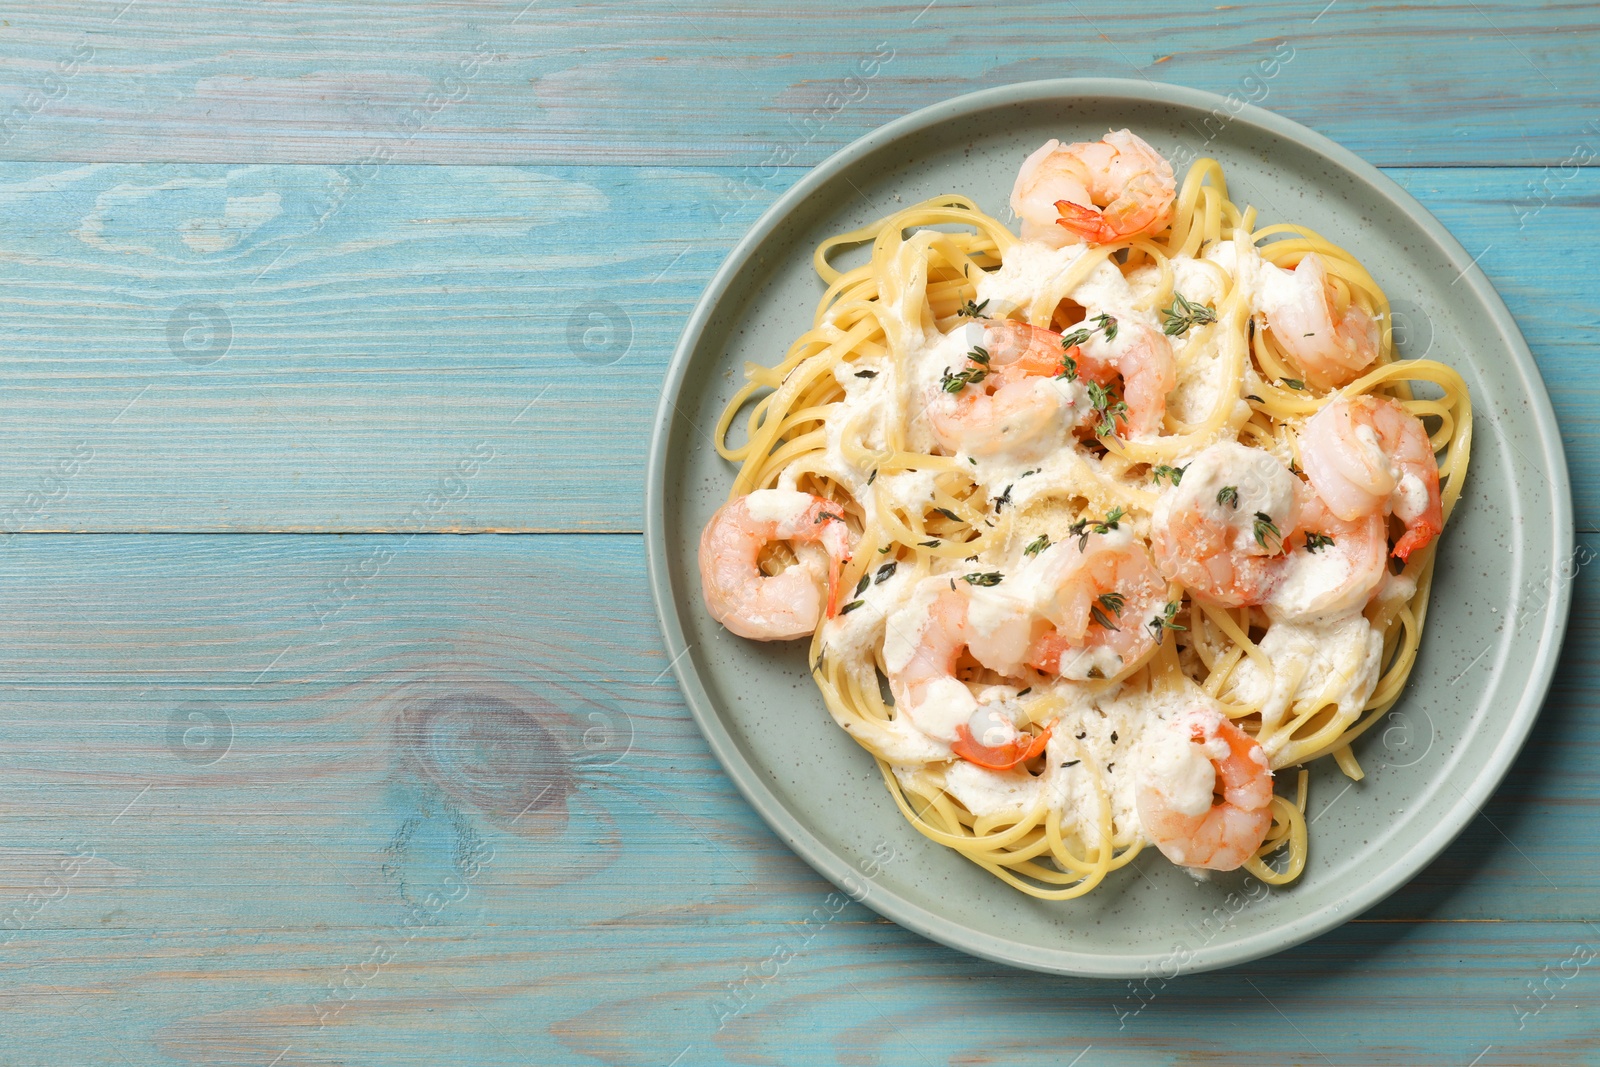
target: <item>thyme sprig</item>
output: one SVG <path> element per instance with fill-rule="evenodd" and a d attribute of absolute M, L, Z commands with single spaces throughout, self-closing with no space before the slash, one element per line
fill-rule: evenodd
<path fill-rule="evenodd" d="M 1108 342 L 1114 340 L 1118 327 L 1117 319 L 1108 314 L 1099 314 L 1094 320 L 1096 324 L 1093 328 L 1082 325 L 1063 335 L 1060 342 L 1063 350 L 1086 343 L 1097 332 L 1102 332 Z"/>
<path fill-rule="evenodd" d="M 1174 601 L 1166 604 L 1161 614 L 1152 617 L 1147 625 L 1156 640 L 1160 641 L 1164 630 L 1181 631 L 1186 631 L 1187 627 L 1172 621 L 1181 607 L 1180 602 Z"/>
<path fill-rule="evenodd" d="M 1161 311 L 1166 318 L 1163 329 L 1166 336 L 1181 336 L 1194 326 L 1205 325 L 1217 322 L 1216 313 L 1213 308 L 1190 301 L 1174 289 L 1172 306 Z"/>
<path fill-rule="evenodd" d="M 1281 546 L 1282 536 L 1269 514 L 1262 512 L 1256 512 L 1254 517 L 1253 530 L 1254 538 L 1257 544 L 1264 549 L 1268 548 L 1267 541 L 1269 537 L 1278 540 Z"/>
<path fill-rule="evenodd" d="M 940 388 L 947 393 L 956 393 L 970 384 L 976 384 L 984 380 L 988 375 L 988 371 L 981 367 L 972 367 L 958 372 L 953 372 L 946 368 L 940 380 Z"/>
<path fill-rule="evenodd" d="M 1098 437 L 1115 437 L 1116 419 L 1128 412 L 1128 405 L 1111 389 L 1090 381 L 1087 385 L 1088 396 L 1092 407 L 1092 413 L 1099 417 L 1094 431 Z"/>
<path fill-rule="evenodd" d="M 1095 604 L 1091 605 L 1091 615 L 1094 621 L 1107 630 L 1116 631 L 1121 630 L 1106 613 L 1108 611 L 1119 619 L 1126 601 L 1123 595 L 1113 591 L 1097 596 Z"/>
<path fill-rule="evenodd" d="M 981 346 L 976 346 L 965 356 L 973 365 L 958 371 L 952 371 L 947 368 L 941 377 L 940 386 L 944 392 L 955 394 L 968 385 L 981 383 L 990 373 L 991 354 Z"/>
<path fill-rule="evenodd" d="M 1106 534 L 1117 529 L 1122 518 L 1126 517 L 1126 512 L 1121 506 L 1117 506 L 1107 513 L 1104 520 L 1096 521 L 1085 518 L 1075 521 L 1069 528 L 1069 535 L 1079 537 L 1079 552 L 1085 551 L 1088 538 L 1091 533 Z"/>
<path fill-rule="evenodd" d="M 1167 478 L 1173 487 L 1179 486 L 1186 467 L 1175 467 L 1165 464 L 1155 465 L 1151 470 L 1152 482 L 1159 485 L 1163 478 Z"/>

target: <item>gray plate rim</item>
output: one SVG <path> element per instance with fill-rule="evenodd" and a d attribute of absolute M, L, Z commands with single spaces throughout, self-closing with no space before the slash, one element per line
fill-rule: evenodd
<path fill-rule="evenodd" d="M 1552 404 L 1533 357 L 1506 306 L 1468 252 L 1421 203 L 1375 167 L 1332 140 L 1292 120 L 1253 105 L 1234 106 L 1219 95 L 1185 86 L 1111 78 L 1069 78 L 1021 82 L 970 93 L 923 108 L 868 133 L 817 165 L 771 205 L 727 256 L 692 311 L 669 365 L 654 422 L 646 470 L 645 540 L 648 581 L 671 665 L 696 724 L 724 770 L 747 801 L 784 843 L 819 873 L 885 917 L 932 940 L 979 957 L 1030 970 L 1083 977 L 1135 978 L 1165 956 L 1103 958 L 1094 954 L 1009 942 L 954 922 L 877 884 L 863 897 L 858 873 L 848 860 L 815 837 L 765 786 L 758 768 L 745 760 L 713 705 L 691 662 L 668 566 L 663 494 L 670 434 L 686 371 L 719 299 L 788 215 L 820 186 L 870 152 L 918 131 L 991 107 L 1053 99 L 1118 98 L 1145 103 L 1172 104 L 1232 115 L 1228 122 L 1250 125 L 1312 148 L 1407 214 L 1446 254 L 1508 342 L 1531 410 L 1552 485 L 1554 560 L 1571 558 L 1575 537 L 1570 481 Z M 1504 741 L 1444 816 L 1423 833 L 1411 853 L 1353 889 L 1341 900 L 1310 909 L 1290 921 L 1222 946 L 1197 949 L 1181 971 L 1191 973 L 1248 962 L 1302 943 L 1355 917 L 1412 879 L 1464 830 L 1504 777 L 1526 741 L 1550 686 L 1570 613 L 1571 583 L 1558 583 L 1547 608 L 1528 683 L 1508 723 Z M 698 591 L 690 591 L 690 605 L 698 605 Z"/>

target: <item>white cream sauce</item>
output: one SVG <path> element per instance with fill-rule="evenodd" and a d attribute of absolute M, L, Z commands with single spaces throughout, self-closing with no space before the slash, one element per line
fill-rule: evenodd
<path fill-rule="evenodd" d="M 745 497 L 745 506 L 751 518 L 759 522 L 769 522 L 783 527 L 795 522 L 811 505 L 814 498 L 805 493 L 786 489 L 772 489 L 753 491 Z"/>
<path fill-rule="evenodd" d="M 1341 715 L 1353 721 L 1369 700 L 1379 678 L 1383 637 L 1360 613 L 1351 614 L 1342 618 L 1304 623 L 1274 622 L 1258 645 L 1272 664 L 1269 674 L 1251 657 L 1246 657 L 1235 670 L 1231 683 L 1238 697 L 1261 706 L 1263 747 L 1271 757 L 1288 744 L 1289 735 L 1277 733 L 1291 708 L 1336 705 Z"/>

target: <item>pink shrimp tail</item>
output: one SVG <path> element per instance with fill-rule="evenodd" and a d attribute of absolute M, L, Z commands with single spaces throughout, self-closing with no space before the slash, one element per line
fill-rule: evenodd
<path fill-rule="evenodd" d="M 1115 242 L 1121 235 L 1109 224 L 1100 210 L 1092 207 L 1086 207 L 1064 199 L 1054 202 L 1059 213 L 1058 224 L 1088 242 L 1101 244 Z"/>
<path fill-rule="evenodd" d="M 1425 547 L 1442 531 L 1442 525 L 1431 517 L 1425 516 L 1407 530 L 1398 541 L 1393 550 L 1393 555 L 1404 562 L 1409 561 L 1409 557 L 1412 553 Z"/>

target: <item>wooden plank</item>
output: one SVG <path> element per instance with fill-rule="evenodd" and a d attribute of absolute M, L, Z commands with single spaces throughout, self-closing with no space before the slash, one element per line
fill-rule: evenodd
<path fill-rule="evenodd" d="M 0 238 L 0 333 L 9 343 L 0 372 L 0 531 L 639 530 L 644 455 L 661 376 L 686 315 L 715 268 L 758 211 L 800 172 L 784 168 L 769 191 L 750 199 L 734 170 L 592 167 L 523 168 L 388 166 L 353 186 L 330 167 L 12 164 L 0 166 L 0 200 L 13 218 Z M 1459 236 L 1511 305 L 1543 367 L 1578 468 L 1600 433 L 1590 366 L 1596 335 L 1588 282 L 1600 266 L 1589 206 L 1600 192 L 1600 176 L 1588 170 L 1529 194 L 1537 170 L 1432 168 L 1393 171 Z M 1600 487 L 1578 478 L 1579 522 L 1595 528 Z"/>
<path fill-rule="evenodd" d="M 1600 986 L 1595 980 L 1600 717 L 1594 714 L 1595 578 L 1580 571 L 1577 621 L 1556 693 L 1528 750 L 1483 817 L 1424 875 L 1368 916 L 1297 950 L 1224 974 L 1125 983 L 1049 979 L 947 951 L 840 899 L 762 826 L 715 766 L 676 695 L 645 596 L 640 542 L 633 536 L 60 536 L 17 536 L 0 561 L 7 598 L 8 652 L 0 678 L 0 772 L 6 784 L 0 864 L 0 941 L 8 970 L 3 1004 L 30 1024 L 6 1029 L 10 1062 L 185 1064 L 687 1063 L 1072 1062 L 1144 1063 L 1179 1056 L 1343 1063 L 1572 1063 L 1593 1045 Z"/>
<path fill-rule="evenodd" d="M 662 370 L 689 305 L 756 207 L 729 202 L 727 177 L 697 172 L 410 167 L 381 169 L 368 185 L 351 185 L 328 167 L 94 166 L 9 166 L 0 197 L 20 219 L 1 240 L 0 332 L 10 340 L 0 396 L 0 438 L 10 460 L 0 486 L 0 528 L 21 529 L 638 529 L 640 470 Z M 723 224 L 712 210 L 737 209 Z"/>
<path fill-rule="evenodd" d="M 354 163 L 379 156 L 405 162 L 763 165 L 775 151 L 793 151 L 804 166 L 891 118 L 973 89 L 1028 79 L 1079 75 L 1172 81 L 1263 104 L 1322 131 L 1383 165 L 1554 165 L 1593 134 L 1582 106 L 1600 87 L 1590 51 L 1597 20 L 1591 5 L 1514 3 L 1330 4 L 1292 0 L 1153 13 L 1109 0 L 1010 3 L 1000 12 L 978 3 L 921 0 L 870 7 L 833 0 L 824 4 L 536 3 L 514 0 L 374 6 L 353 0 L 307 5 L 217 0 L 198 6 L 167 0 L 42 0 L 12 13 L 6 28 L 7 65 L 0 77 L 0 159 Z M 1253 68 L 1280 48 L 1290 58 L 1282 73 L 1263 83 Z"/>
<path fill-rule="evenodd" d="M 670 927 L 580 921 L 537 932 L 519 925 L 516 888 L 487 875 L 415 938 L 393 924 L 289 931 L 253 926 L 109 934 L 90 926 L 112 903 L 70 897 L 60 905 L 87 913 L 86 928 L 35 935 L 11 946 L 6 1008 L 30 1020 L 7 1035 L 14 1063 L 242 1067 L 356 1063 L 509 1065 L 934 1064 L 1080 1065 L 1250 1061 L 1361 1066 L 1586 1064 L 1597 1040 L 1596 933 L 1584 923 L 1355 923 L 1293 951 L 1232 971 L 1172 979 L 1156 974 L 1130 983 L 1061 979 L 1018 972 L 943 949 L 849 904 L 826 923 L 805 916 L 828 907 L 822 885 L 783 922 L 701 927 L 690 912 Z M 310 912 L 349 893 L 337 884 L 296 886 L 291 896 Z"/>

